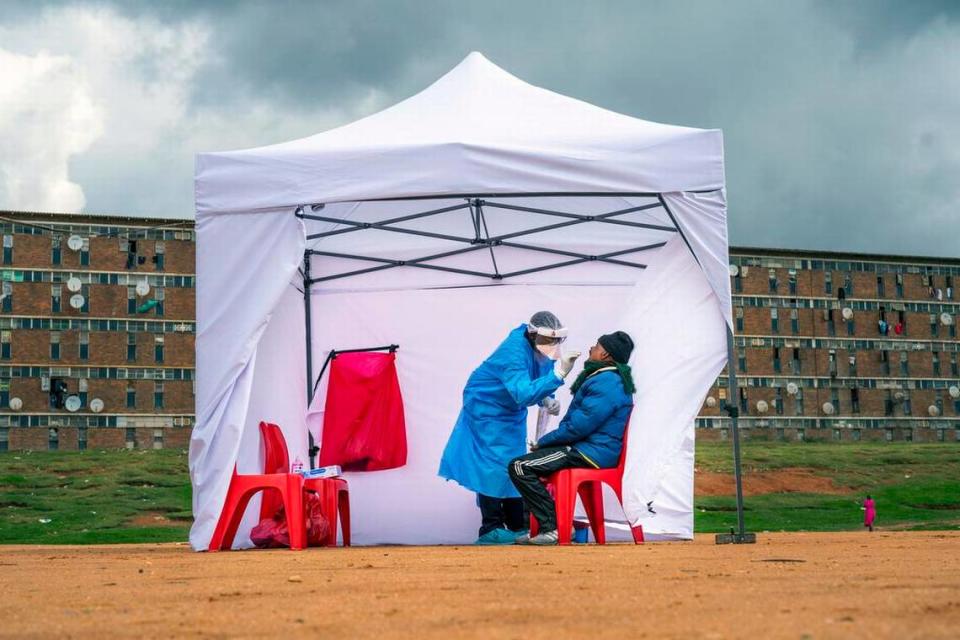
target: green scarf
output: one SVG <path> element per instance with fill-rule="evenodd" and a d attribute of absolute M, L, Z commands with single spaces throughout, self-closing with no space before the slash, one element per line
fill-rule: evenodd
<path fill-rule="evenodd" d="M 621 378 L 625 392 L 632 395 L 636 390 L 629 365 L 610 361 L 601 361 L 587 360 L 584 364 L 583 370 L 570 387 L 571 394 L 575 394 L 587 379 L 599 370 L 604 368 L 615 367 Z"/>

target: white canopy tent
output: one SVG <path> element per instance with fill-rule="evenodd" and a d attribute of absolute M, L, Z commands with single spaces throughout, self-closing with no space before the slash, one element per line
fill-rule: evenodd
<path fill-rule="evenodd" d="M 462 388 L 469 374 L 512 329 L 539 309 L 550 309 L 572 330 L 567 347 L 586 349 L 600 334 L 623 328 L 637 343 L 632 360 L 637 385 L 624 482 L 624 506 L 629 524 L 641 524 L 648 536 L 692 537 L 694 419 L 706 394 L 729 357 L 731 308 L 721 132 L 652 123 L 618 114 L 526 84 L 473 52 L 453 70 L 413 97 L 357 122 L 297 141 L 242 151 L 198 154 L 196 172 L 197 232 L 197 422 L 189 449 L 195 519 L 190 542 L 198 550 L 208 547 L 235 464 L 240 474 L 261 472 L 258 421 L 274 421 L 283 428 L 292 459 L 308 464 L 307 413 L 316 439 L 322 426 L 324 383 L 312 394 L 318 362 L 331 350 L 399 344 L 398 368 L 406 409 L 409 453 L 406 467 L 389 471 L 349 474 L 354 543 L 464 543 L 474 539 L 479 519 L 473 494 L 436 476 L 440 456 L 460 407 Z M 252 503 L 234 544 L 247 547 L 258 505 Z M 622 517 L 611 502 L 607 519 Z M 570 399 L 562 387 L 557 395 L 565 405 Z"/>

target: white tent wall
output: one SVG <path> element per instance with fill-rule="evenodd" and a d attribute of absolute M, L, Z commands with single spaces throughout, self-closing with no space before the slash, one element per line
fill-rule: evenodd
<path fill-rule="evenodd" d="M 351 488 L 353 535 L 356 544 L 395 543 L 412 544 L 467 543 L 475 539 L 480 520 L 474 494 L 437 476 L 440 457 L 459 411 L 463 386 L 472 369 L 513 329 L 535 311 L 546 308 L 556 313 L 572 331 L 565 347 L 585 351 L 601 334 L 622 328 L 637 339 L 633 362 L 638 386 L 629 453 L 625 495 L 628 517 L 633 523 L 644 517 L 645 530 L 668 537 L 687 538 L 693 533 L 693 418 L 725 360 L 726 337 L 716 298 L 682 239 L 676 235 L 658 254 L 636 283 L 604 286 L 537 284 L 430 289 L 329 292 L 313 296 L 314 359 L 320 363 L 330 349 L 399 344 L 398 367 L 406 411 L 409 457 L 407 467 L 391 471 L 346 474 Z M 607 518 L 623 521 L 619 504 L 607 504 Z M 322 412 L 326 386 L 321 383 L 313 409 Z M 571 402 L 567 385 L 556 393 L 565 407 Z M 658 515 L 648 514 L 645 504 L 655 499 Z M 641 474 L 646 467 L 656 468 L 657 474 Z"/>

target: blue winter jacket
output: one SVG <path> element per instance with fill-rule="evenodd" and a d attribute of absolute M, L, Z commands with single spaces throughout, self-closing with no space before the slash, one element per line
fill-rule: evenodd
<path fill-rule="evenodd" d="M 527 407 L 536 405 L 564 383 L 553 371 L 554 363 L 534 350 L 526 338 L 526 325 L 521 325 L 512 331 L 500 346 L 470 375 L 463 393 L 463 406 L 444 451 L 438 472 L 441 477 L 455 481 L 471 491 L 491 497 L 509 498 L 520 496 L 507 474 L 507 462 L 526 453 Z"/>
<path fill-rule="evenodd" d="M 616 466 L 623 446 L 623 436 L 627 421 L 633 406 L 632 396 L 625 392 L 619 373 L 615 370 L 598 371 L 588 378 L 577 391 L 569 408 L 557 429 L 546 434 L 538 441 L 538 447 L 570 446 L 599 468 L 611 468 Z"/>

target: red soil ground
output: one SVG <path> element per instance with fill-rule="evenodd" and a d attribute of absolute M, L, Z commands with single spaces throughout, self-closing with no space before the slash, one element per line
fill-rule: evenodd
<path fill-rule="evenodd" d="M 183 545 L 142 545 L 82 547 L 0 546 L 0 637 L 21 638 L 185 637 L 386 638 L 655 638 L 955 638 L 960 627 L 960 532 L 762 534 L 757 545 L 714 545 L 712 536 L 698 536 L 695 542 L 553 548 L 405 547 L 257 551 L 196 554 Z"/>

